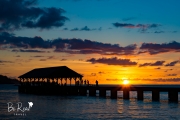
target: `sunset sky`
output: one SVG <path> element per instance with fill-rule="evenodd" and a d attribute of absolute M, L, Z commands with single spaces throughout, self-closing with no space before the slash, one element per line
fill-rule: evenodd
<path fill-rule="evenodd" d="M 178 0 L 125 0 L 0 0 L 0 74 L 15 78 L 35 68 L 59 66 L 67 66 L 72 69 L 81 74 L 92 83 L 94 84 L 96 79 L 99 81 L 99 84 L 121 84 L 124 79 L 129 79 L 131 84 L 180 84 L 180 1 Z"/>

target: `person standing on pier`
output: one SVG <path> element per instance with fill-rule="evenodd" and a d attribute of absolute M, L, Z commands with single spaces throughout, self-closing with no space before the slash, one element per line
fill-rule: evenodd
<path fill-rule="evenodd" d="M 87 80 L 87 86 L 89 86 L 89 80 Z"/>
<path fill-rule="evenodd" d="M 98 86 L 98 81 L 96 79 L 96 86 Z"/>
<path fill-rule="evenodd" d="M 84 85 L 86 85 L 86 80 L 84 80 Z"/>

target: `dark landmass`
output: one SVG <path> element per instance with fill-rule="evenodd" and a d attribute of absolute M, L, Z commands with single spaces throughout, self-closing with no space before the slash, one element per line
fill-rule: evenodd
<path fill-rule="evenodd" d="M 9 78 L 6 76 L 0 75 L 0 84 L 19 84 L 19 81 L 17 79 L 13 79 Z"/>

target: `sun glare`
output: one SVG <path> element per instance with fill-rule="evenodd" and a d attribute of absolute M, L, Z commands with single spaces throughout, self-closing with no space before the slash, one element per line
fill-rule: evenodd
<path fill-rule="evenodd" d="M 129 82 L 128 80 L 123 80 L 123 84 L 125 85 L 130 83 Z"/>

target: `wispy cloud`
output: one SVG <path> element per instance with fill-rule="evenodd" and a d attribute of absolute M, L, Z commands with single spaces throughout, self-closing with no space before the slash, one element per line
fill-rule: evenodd
<path fill-rule="evenodd" d="M 137 65 L 137 62 L 134 62 L 129 59 L 118 59 L 117 57 L 113 57 L 111 58 L 101 58 L 97 59 L 93 58 L 87 60 L 87 62 L 90 62 L 94 64 L 99 63 L 110 65 L 115 65 L 128 66 L 132 66 Z"/>
<path fill-rule="evenodd" d="M 139 67 L 152 66 L 163 66 L 163 63 L 166 61 L 157 61 L 153 63 L 144 63 L 139 65 Z"/>
<path fill-rule="evenodd" d="M 153 28 L 157 28 L 161 26 L 160 24 L 154 24 L 156 23 L 150 24 L 137 24 L 127 23 L 123 23 L 115 22 L 117 23 L 112 23 L 113 25 L 114 26 L 118 28 L 118 27 L 121 28 L 133 28 L 133 29 L 137 28 L 141 31 L 139 32 L 144 32 L 149 29 Z"/>
<path fill-rule="evenodd" d="M 178 63 L 180 62 L 180 61 L 176 60 L 177 61 L 173 61 L 165 65 L 166 66 L 174 66 Z"/>

